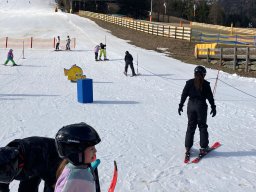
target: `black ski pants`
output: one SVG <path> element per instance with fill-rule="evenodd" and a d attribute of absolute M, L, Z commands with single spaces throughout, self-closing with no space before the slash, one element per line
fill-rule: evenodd
<path fill-rule="evenodd" d="M 95 52 L 95 59 L 97 62 L 98 58 L 98 52 Z"/>
<path fill-rule="evenodd" d="M 59 50 L 59 47 L 60 43 L 56 43 L 56 50 Z"/>
<path fill-rule="evenodd" d="M 128 66 L 130 66 L 132 73 L 132 75 L 135 75 L 135 72 L 133 64 L 134 63 L 126 62 L 125 67 L 125 71 L 127 74 L 128 68 Z"/>
<path fill-rule="evenodd" d="M 188 121 L 186 136 L 185 141 L 185 147 L 188 149 L 190 149 L 193 145 L 195 131 L 198 125 L 200 133 L 200 144 L 201 148 L 205 148 L 207 147 L 209 143 L 208 134 L 207 127 L 208 129 L 207 120 L 207 105 L 205 101 L 197 100 L 192 100 L 190 99 L 188 103 L 187 111 Z"/>

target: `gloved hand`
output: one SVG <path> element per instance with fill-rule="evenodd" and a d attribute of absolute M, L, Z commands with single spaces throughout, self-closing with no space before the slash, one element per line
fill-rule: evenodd
<path fill-rule="evenodd" d="M 180 116 L 182 111 L 183 113 L 183 104 L 179 104 L 178 113 Z"/>
<path fill-rule="evenodd" d="M 213 118 L 216 114 L 216 106 L 214 104 L 212 107 L 211 105 L 211 110 L 210 115 L 211 113 Z"/>

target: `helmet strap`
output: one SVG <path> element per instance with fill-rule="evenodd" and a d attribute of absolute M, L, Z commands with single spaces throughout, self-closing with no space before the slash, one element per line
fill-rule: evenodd
<path fill-rule="evenodd" d="M 96 180 L 96 176 L 94 171 L 90 163 L 89 162 L 88 166 L 93 176 L 94 180 L 95 182 Z"/>

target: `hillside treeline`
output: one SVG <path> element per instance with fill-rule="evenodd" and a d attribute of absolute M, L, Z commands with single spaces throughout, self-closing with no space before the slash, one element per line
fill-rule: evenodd
<path fill-rule="evenodd" d="M 164 14 L 166 15 L 178 17 L 192 21 L 214 24 L 230 26 L 232 22 L 234 27 L 256 27 L 256 0 L 114 0 L 115 4 L 120 8 L 116 9 L 111 9 L 111 5 L 114 3 L 108 3 L 112 0 L 82 0 L 78 1 L 74 0 L 58 0 L 59 5 L 63 7 L 68 11 L 72 5 L 73 11 L 80 10 L 78 9 L 84 10 L 100 12 L 105 13 L 114 13 L 126 15 L 136 18 L 141 18 L 139 19 L 147 18 L 151 10 L 151 2 L 152 4 L 152 12 L 163 15 Z"/>

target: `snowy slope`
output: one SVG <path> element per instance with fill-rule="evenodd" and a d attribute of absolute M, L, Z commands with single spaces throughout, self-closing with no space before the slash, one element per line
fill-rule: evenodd
<path fill-rule="evenodd" d="M 24 50 L 26 59 L 22 59 L 22 50 L 14 49 L 15 61 L 23 66 L 16 67 L 0 66 L 0 104 L 2 111 L 0 121 L 1 132 L 0 137 L 0 145 L 3 146 L 15 138 L 22 138 L 35 135 L 40 136 L 54 137 L 59 128 L 65 125 L 84 121 L 96 128 L 103 140 L 97 147 L 97 155 L 102 161 L 99 170 L 102 191 L 107 191 L 112 176 L 113 166 L 113 160 L 117 160 L 119 168 L 119 176 L 116 192 L 182 192 L 186 191 L 197 192 L 205 191 L 210 192 L 239 192 L 243 191 L 252 192 L 256 190 L 255 178 L 256 174 L 256 79 L 250 78 L 245 78 L 220 72 L 216 95 L 217 114 L 216 118 L 208 117 L 210 142 L 219 141 L 224 145 L 213 152 L 197 165 L 183 165 L 184 147 L 184 142 L 187 120 L 185 106 L 182 116 L 177 115 L 177 110 L 181 92 L 186 80 L 192 78 L 194 65 L 186 64 L 156 52 L 142 49 L 129 44 L 126 41 L 113 36 L 106 30 L 101 28 L 90 20 L 73 15 L 54 11 L 54 2 L 45 0 L 30 0 L 30 6 L 27 0 L 7 0 L 0 0 L 0 37 L 25 37 L 29 36 L 51 38 L 59 34 L 64 40 L 67 35 L 77 38 L 77 48 L 71 52 L 33 49 Z M 81 66 L 88 77 L 93 79 L 94 103 L 90 104 L 81 104 L 77 102 L 76 84 L 69 82 L 63 72 L 63 68 L 69 68 L 74 64 Z M 123 76 L 124 64 L 124 54 L 127 49 L 134 56 L 136 71 L 137 55 L 141 76 L 135 77 L 127 77 Z M 94 62 L 93 46 L 101 42 L 105 42 L 106 37 L 108 62 Z M 217 70 L 207 69 L 207 79 L 214 88 Z M 198 153 L 199 143 L 198 130 L 195 135 L 194 156 Z M 0 64 L 5 61 L 8 49 L 0 49 Z M 11 183 L 11 191 L 17 191 L 18 182 Z"/>

